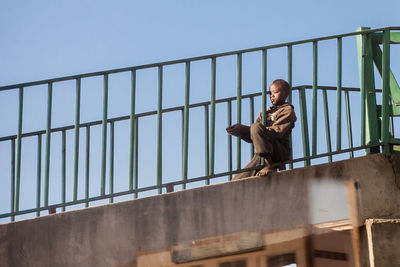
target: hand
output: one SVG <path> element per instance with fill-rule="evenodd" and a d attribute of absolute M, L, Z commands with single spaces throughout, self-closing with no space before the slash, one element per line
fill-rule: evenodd
<path fill-rule="evenodd" d="M 238 136 L 245 141 L 249 143 L 253 142 L 252 141 L 250 137 L 250 127 L 242 124 L 234 124 L 234 125 L 227 127 L 226 130 L 227 131 L 229 135 L 236 136 Z"/>
<path fill-rule="evenodd" d="M 226 130 L 228 133 L 229 134 L 233 136 L 239 136 L 239 137 L 243 136 L 249 131 L 249 127 L 245 125 L 241 124 L 234 124 L 234 125 L 227 127 Z"/>

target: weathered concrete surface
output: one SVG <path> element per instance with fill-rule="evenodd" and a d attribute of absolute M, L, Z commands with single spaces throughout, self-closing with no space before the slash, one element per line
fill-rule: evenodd
<path fill-rule="evenodd" d="M 366 221 L 366 227 L 368 235 L 369 256 L 370 266 L 373 267 L 400 266 L 400 219 L 371 219 Z"/>
<path fill-rule="evenodd" d="M 282 172 L 259 178 L 251 178 L 233 182 L 220 184 L 103 206 L 51 215 L 35 219 L 0 225 L 0 266 L 38 266 L 42 267 L 69 266 L 133 266 L 137 252 L 163 250 L 178 242 L 247 231 L 268 231 L 293 227 L 300 224 L 307 224 L 309 220 L 309 183 L 314 180 L 333 179 L 343 180 L 350 179 L 356 183 L 356 194 L 360 223 L 369 218 L 400 218 L 400 212 L 400 170 L 400 157 L 378 154 L 365 157 Z"/>

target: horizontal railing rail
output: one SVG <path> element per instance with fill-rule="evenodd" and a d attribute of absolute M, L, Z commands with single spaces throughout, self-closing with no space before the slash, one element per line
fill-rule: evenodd
<path fill-rule="evenodd" d="M 365 130 L 357 126 L 357 144 L 355 144 L 353 117 L 358 121 L 360 116 L 360 102 L 354 102 L 354 95 L 359 99 L 360 88 L 342 86 L 342 69 L 343 63 L 342 38 L 400 29 L 400 27 L 387 27 L 344 34 L 197 57 L 117 69 L 12 85 L 0 86 L 0 94 L 17 94 L 17 130 L 15 134 L 0 136 L 0 152 L 9 160 L 9 164 L 3 163 L 3 178 L 7 173 L 11 179 L 3 179 L 3 184 L 9 184 L 10 191 L 3 189 L 2 194 L 10 199 L 7 206 L 0 206 L 0 217 L 15 220 L 15 216 L 35 213 L 39 217 L 43 211 L 54 212 L 58 207 L 65 211 L 67 207 L 75 208 L 81 205 L 88 207 L 90 203 L 106 199 L 114 203 L 114 198 L 130 195 L 136 199 L 140 193 L 160 193 L 173 191 L 174 185 L 185 189 L 187 185 L 202 182 L 209 185 L 211 180 L 220 181 L 216 178 L 230 180 L 234 174 L 248 170 L 241 167 L 242 161 L 246 160 L 241 146 L 248 146 L 250 159 L 254 154 L 254 148 L 250 145 L 242 145 L 239 138 L 234 138 L 224 133 L 224 128 L 247 118 L 247 123 L 254 123 L 257 101 L 261 111 L 265 111 L 267 104 L 266 98 L 268 89 L 267 52 L 279 48 L 286 48 L 287 81 L 293 85 L 293 47 L 305 44 L 312 44 L 312 85 L 293 86 L 289 100 L 294 106 L 299 119 L 292 135 L 295 136 L 291 159 L 286 163 L 290 169 L 324 161 L 334 161 L 333 157 L 343 154 L 354 157 L 356 152 L 363 153 L 364 149 L 379 146 L 383 144 L 366 145 L 359 140 L 358 133 Z M 30 87 L 42 86 L 46 91 L 46 120 L 44 129 L 24 131 L 24 108 L 28 100 L 24 95 Z M 54 87 L 65 81 L 74 81 L 74 123 L 66 123 L 62 126 L 54 127 L 53 107 Z M 337 67 L 336 86 L 320 86 L 318 78 L 318 42 L 336 39 Z M 83 106 L 90 105 L 82 100 L 83 81 L 91 77 L 101 78 L 96 87 L 102 86 L 102 106 L 101 119 L 82 122 Z M 117 73 L 126 74 L 129 78 L 128 88 L 121 89 L 129 92 L 130 112 L 121 116 L 110 116 L 110 78 Z M 184 81 L 184 103 L 163 109 L 164 95 L 170 92 L 165 90 L 168 74 L 164 68 L 171 65 L 183 66 L 184 76 L 180 80 Z M 261 52 L 261 87 L 254 93 L 242 93 L 253 90 L 243 86 L 244 70 L 243 56 L 253 52 Z M 203 77 L 201 87 L 210 90 L 207 101 L 190 101 L 193 84 L 191 68 L 195 61 L 206 60 L 208 72 L 202 76 L 210 83 L 204 86 Z M 223 89 L 231 92 L 232 85 L 217 84 L 221 66 L 217 66 L 217 58 L 236 56 L 236 74 L 228 77 L 236 82 L 235 94 L 228 97 L 216 97 Z M 138 91 L 141 77 L 138 70 L 152 69 L 155 78 L 148 81 L 157 92 L 155 98 L 148 99 L 148 104 L 157 104 L 155 109 L 138 112 L 138 105 L 143 101 Z M 163 148 L 176 142 L 181 149 L 179 158 L 167 157 Z M 166 166 L 181 162 L 181 174 L 165 175 Z M 35 199 L 34 203 L 21 199 L 21 183 L 36 189 L 36 193 L 24 189 L 24 199 Z M 168 114 L 177 115 L 181 118 L 171 124 L 165 124 Z M 154 165 L 147 161 L 141 161 L 149 151 L 153 154 Z M 152 119 L 152 130 L 142 133 L 147 126 L 147 119 Z M 198 143 L 204 143 L 204 149 L 191 150 Z M 174 136 L 166 142 L 166 131 L 172 131 Z M 155 175 L 155 181 L 147 185 L 149 177 Z M 129 131 L 129 136 L 123 140 L 119 137 Z M 120 126 L 126 122 L 130 124 L 122 131 Z M 330 120 L 334 112 L 336 116 L 336 124 Z M 127 153 L 121 155 L 121 147 L 126 147 Z M 150 133 L 155 133 L 155 139 L 149 139 Z M 143 172 L 152 174 L 139 174 L 140 169 L 147 169 Z M 332 125 L 336 127 L 335 135 L 331 129 Z M 225 134 L 223 145 L 220 135 Z M 27 168 L 27 162 L 35 166 Z M 245 100 L 249 105 L 245 111 Z M 149 148 L 145 147 L 150 143 L 154 144 Z M 222 156 L 216 152 L 225 151 Z M 120 176 L 125 177 L 122 184 Z M 392 133 L 394 128 L 391 117 Z M 60 143 L 55 148 L 54 142 Z M 201 172 L 199 165 L 204 167 Z M 201 135 L 197 127 L 201 128 Z"/>

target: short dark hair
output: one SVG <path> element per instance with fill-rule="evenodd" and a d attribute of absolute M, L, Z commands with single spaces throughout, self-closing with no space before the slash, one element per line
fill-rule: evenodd
<path fill-rule="evenodd" d="M 279 87 L 284 90 L 284 91 L 286 95 L 286 97 L 289 96 L 291 89 L 289 83 L 282 79 L 277 79 L 273 81 L 271 85 L 273 84 L 274 85 Z"/>

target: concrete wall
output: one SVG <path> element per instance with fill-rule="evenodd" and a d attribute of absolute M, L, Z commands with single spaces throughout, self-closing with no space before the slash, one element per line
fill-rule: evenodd
<path fill-rule="evenodd" d="M 369 260 L 371 267 L 399 266 L 400 266 L 400 219 L 369 219 L 366 223 L 367 232 L 369 249 Z"/>
<path fill-rule="evenodd" d="M 39 218 L 0 225 L 0 266 L 38 266 L 42 267 L 69 266 L 135 266 L 136 252 L 162 250 L 177 242 L 247 231 L 268 231 L 293 227 L 297 225 L 309 223 L 309 183 L 314 180 L 332 179 L 342 181 L 351 178 L 357 200 L 359 213 L 359 221 L 369 218 L 400 218 L 400 212 L 400 170 L 400 157 L 379 154 L 344 161 L 275 173 L 266 177 L 254 178 L 214 185 L 119 203 L 51 215 Z"/>

